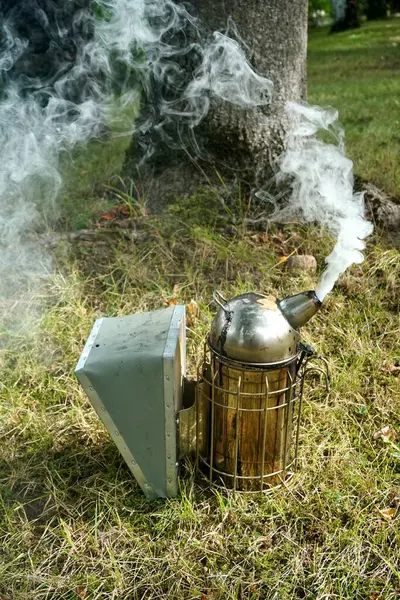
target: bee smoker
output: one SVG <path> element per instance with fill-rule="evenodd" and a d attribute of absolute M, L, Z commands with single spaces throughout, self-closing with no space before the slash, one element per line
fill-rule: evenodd
<path fill-rule="evenodd" d="M 196 459 L 199 470 L 207 474 L 210 483 L 242 491 L 266 491 L 290 479 L 297 462 L 301 408 L 304 377 L 310 370 L 311 348 L 300 343 L 299 329 L 319 310 L 321 303 L 313 291 L 309 291 L 278 301 L 275 297 L 252 293 L 245 294 L 228 301 L 216 292 L 214 299 L 219 306 L 205 349 L 204 361 L 198 373 L 197 404 L 198 442 L 196 448 Z M 326 376 L 328 380 L 327 366 L 324 362 Z M 322 370 L 314 365 L 313 369 Z"/>
<path fill-rule="evenodd" d="M 301 293 L 279 301 L 275 297 L 252 293 L 243 294 L 228 301 L 217 291 L 213 297 L 219 308 L 204 346 L 204 358 L 198 370 L 197 381 L 190 381 L 186 376 L 186 341 L 185 306 L 177 306 L 146 313 L 97 320 L 84 348 L 75 372 L 88 397 L 143 491 L 149 499 L 177 496 L 181 459 L 188 455 L 194 455 L 198 473 L 206 476 L 209 484 L 244 492 L 267 491 L 288 481 L 297 465 L 302 395 L 305 376 L 311 371 L 320 371 L 329 380 L 326 361 L 322 363 L 324 368 L 310 363 L 313 358 L 310 348 L 301 344 L 299 329 L 320 309 L 321 303 L 314 292 Z"/>

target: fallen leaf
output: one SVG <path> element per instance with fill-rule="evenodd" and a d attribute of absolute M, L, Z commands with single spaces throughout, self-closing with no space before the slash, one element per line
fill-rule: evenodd
<path fill-rule="evenodd" d="M 389 374 L 393 374 L 400 373 L 400 366 L 392 364 L 390 365 L 386 365 L 382 367 L 381 366 L 381 371 L 382 371 Z"/>
<path fill-rule="evenodd" d="M 290 256 L 280 256 L 279 259 L 279 264 L 281 264 L 287 261 L 289 257 Z"/>
<path fill-rule="evenodd" d="M 165 300 L 165 303 L 169 306 L 173 306 L 177 304 L 178 300 L 178 296 L 180 289 L 180 288 L 179 284 L 175 283 L 173 287 L 172 294 L 170 298 Z"/>
<path fill-rule="evenodd" d="M 391 507 L 390 508 L 382 509 L 378 509 L 379 514 L 387 521 L 391 521 L 395 517 L 396 511 L 398 509 Z"/>
<path fill-rule="evenodd" d="M 76 591 L 79 597 L 83 599 L 81 600 L 85 600 L 86 598 L 86 591 L 81 587 L 80 587 L 76 589 Z"/>
<path fill-rule="evenodd" d="M 392 425 L 388 425 L 373 434 L 373 439 L 382 439 L 385 441 L 393 440 L 396 439 L 396 433 Z"/>
<path fill-rule="evenodd" d="M 124 215 L 130 215 L 130 207 L 126 205 L 121 205 L 123 206 L 117 206 L 114 208 L 114 212 L 117 213 Z"/>
<path fill-rule="evenodd" d="M 187 306 L 189 314 L 194 315 L 192 316 L 197 316 L 199 311 L 199 307 L 196 301 L 192 299 Z"/>
<path fill-rule="evenodd" d="M 196 301 L 192 299 L 187 306 L 187 324 L 189 327 L 193 326 L 195 320 L 198 315 L 199 311 L 199 307 Z"/>

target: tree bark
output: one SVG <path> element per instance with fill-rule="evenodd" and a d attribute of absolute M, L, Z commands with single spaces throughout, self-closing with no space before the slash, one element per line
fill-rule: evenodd
<path fill-rule="evenodd" d="M 183 142 L 184 148 L 175 143 L 173 149 L 162 139 L 154 138 L 154 129 L 143 136 L 135 132 L 127 157 L 125 174 L 135 180 L 139 178 L 144 186 L 150 181 L 153 190 L 150 195 L 166 196 L 191 193 L 194 187 L 212 177 L 216 170 L 226 179 L 239 178 L 248 182 L 250 186 L 261 183 L 270 177 L 274 161 L 281 152 L 287 124 L 284 108 L 285 103 L 290 100 L 298 101 L 306 97 L 306 64 L 308 0 L 193 0 L 196 14 L 206 26 L 209 33 L 226 29 L 228 18 L 233 19 L 252 68 L 259 74 L 267 77 L 275 83 L 271 105 L 249 109 L 240 108 L 220 99 L 212 98 L 210 109 L 206 117 L 195 130 L 195 144 L 188 145 Z M 157 114 L 159 101 L 165 94 L 165 90 L 152 89 L 143 100 L 141 108 L 142 122 Z M 149 161 L 140 165 L 141 153 L 146 145 L 146 138 L 152 137 L 154 151 Z M 184 139 L 182 122 L 170 136 L 175 142 Z M 187 64 L 189 81 L 193 67 Z"/>
<path fill-rule="evenodd" d="M 360 19 L 359 0 L 332 0 L 332 5 L 334 22 L 331 28 L 331 33 L 342 31 L 353 28 L 356 28 L 360 26 Z"/>

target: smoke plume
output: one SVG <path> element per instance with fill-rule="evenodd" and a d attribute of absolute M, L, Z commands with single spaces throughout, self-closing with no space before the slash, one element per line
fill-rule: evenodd
<path fill-rule="evenodd" d="M 118 130 L 143 140 L 143 156 L 148 158 L 160 138 L 171 144 L 182 143 L 183 127 L 195 142 L 193 130 L 207 114 L 212 97 L 247 108 L 269 103 L 273 87 L 272 81 L 254 72 L 237 40 L 220 32 L 207 32 L 183 5 L 167 0 L 1 0 L 0 13 L 0 301 L 2 315 L 10 315 L 12 310 L 32 308 L 33 293 L 51 273 L 51 259 L 37 240 L 37 233 L 53 220 L 62 183 L 59 166 L 60 155 L 69 153 L 74 146 L 100 136 L 118 122 Z M 337 113 L 291 103 L 287 108 L 290 118 L 296 124 L 287 139 L 286 150 L 281 162 L 282 177 L 291 176 L 293 192 L 290 206 L 273 217 L 277 219 L 300 215 L 307 221 L 318 220 L 339 238 L 317 290 L 321 299 L 331 289 L 338 275 L 352 263 L 362 261 L 363 239 L 371 232 L 371 225 L 363 219 L 363 197 L 352 193 L 351 162 L 344 157 L 342 134 L 334 125 Z M 149 112 L 140 123 L 126 123 L 122 108 L 140 98 L 148 97 Z M 336 135 L 336 145 L 325 145 L 314 137 L 320 128 Z"/>
<path fill-rule="evenodd" d="M 361 263 L 364 257 L 361 251 L 365 248 L 364 240 L 373 230 L 372 224 L 365 219 L 363 193 L 353 193 L 352 161 L 345 157 L 344 133 L 337 123 L 338 113 L 334 108 L 323 108 L 290 102 L 285 107 L 292 125 L 287 135 L 285 151 L 281 157 L 278 181 L 290 181 L 292 191 L 290 199 L 286 206 L 275 211 L 271 219 L 282 223 L 295 219 L 307 222 L 318 222 L 330 232 L 337 240 L 334 249 L 326 259 L 327 267 L 323 273 L 316 290 L 316 295 L 322 300 L 332 289 L 339 276 L 354 263 Z M 316 134 L 322 131 L 329 132 L 333 143 L 326 143 L 317 138 Z"/>
<path fill-rule="evenodd" d="M 273 84 L 252 70 L 238 44 L 224 34 L 204 35 L 199 29 L 200 25 L 183 6 L 167 0 L 70 0 L 2 0 L 0 12 L 0 301 L 3 317 L 16 309 L 32 308 L 33 292 L 51 272 L 51 258 L 38 243 L 36 233 L 52 220 L 56 212 L 56 201 L 62 185 L 59 167 L 60 154 L 69 152 L 76 145 L 97 137 L 116 120 L 122 119 L 120 109 L 134 101 L 139 95 L 151 97 L 157 84 L 157 90 L 166 89 L 165 96 L 156 100 L 157 112 L 149 115 L 136 134 L 156 129 L 159 136 L 170 137 L 171 124 L 178 128 L 183 123 L 191 131 L 207 113 L 210 95 L 247 107 L 267 102 Z M 122 122 L 118 128 L 131 136 L 135 124 Z M 188 54 L 194 67 L 190 76 L 185 68 Z M 144 151 L 148 156 L 152 151 L 151 142 Z"/>

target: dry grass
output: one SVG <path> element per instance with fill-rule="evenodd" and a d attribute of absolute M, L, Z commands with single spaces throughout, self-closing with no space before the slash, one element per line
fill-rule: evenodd
<path fill-rule="evenodd" d="M 215 309 L 210 304 L 211 292 L 216 286 L 230 295 L 252 288 L 283 295 L 315 285 L 309 276 L 290 277 L 278 258 L 298 248 L 315 253 L 320 265 L 331 243 L 319 230 L 294 227 L 260 233 L 224 230 L 224 215 L 218 202 L 204 192 L 190 204 L 175 205 L 167 218 L 134 215 L 135 226 L 148 234 L 147 241 L 137 244 L 110 237 L 100 243 L 83 243 L 60 258 L 60 271 L 50 285 L 39 336 L 14 333 L 1 351 L 0 414 L 0 599 L 4 600 L 121 600 L 170 598 L 175 600 L 302 599 L 396 600 L 400 594 L 400 485 L 400 400 L 399 377 L 385 369 L 398 362 L 400 267 L 399 254 L 376 240 L 368 248 L 366 261 L 345 275 L 321 312 L 307 328 L 305 339 L 328 358 L 333 375 L 331 396 L 327 400 L 321 390 L 308 389 L 301 436 L 301 470 L 293 486 L 267 497 L 251 498 L 209 491 L 196 482 L 189 462 L 181 482 L 181 495 L 176 499 L 147 503 L 73 376 L 74 366 L 95 318 L 103 314 L 114 315 L 162 307 L 171 296 L 174 284 L 179 283 L 178 301 L 184 303 L 194 298 L 200 305 L 200 316 L 189 331 L 189 359 L 193 365 Z M 391 439 L 374 438 L 374 433 L 390 423 L 396 432 Z M 396 508 L 398 513 L 385 518 L 387 508 Z M 246 206 L 234 209 L 246 215 Z"/>

